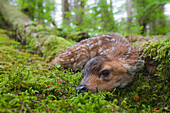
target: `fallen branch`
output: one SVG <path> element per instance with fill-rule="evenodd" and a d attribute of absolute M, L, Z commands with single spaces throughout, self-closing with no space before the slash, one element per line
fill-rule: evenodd
<path fill-rule="evenodd" d="M 31 101 L 35 103 L 36 104 L 40 105 L 41 104 L 32 99 L 28 99 Z"/>
<path fill-rule="evenodd" d="M 24 103 L 22 98 L 21 105 L 20 113 L 22 113 L 22 110 L 23 112 L 25 101 Z"/>

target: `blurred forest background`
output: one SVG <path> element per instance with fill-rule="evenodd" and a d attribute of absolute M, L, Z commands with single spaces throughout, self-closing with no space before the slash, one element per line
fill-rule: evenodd
<path fill-rule="evenodd" d="M 52 27 L 52 24 L 65 30 L 72 32 L 80 31 L 84 31 L 89 33 L 96 34 L 106 32 L 117 32 L 125 34 L 131 34 L 154 35 L 163 35 L 167 34 L 170 30 L 170 11 L 169 7 L 170 5 L 169 0 L 9 0 L 11 4 L 17 6 L 34 21 L 38 21 L 39 23 L 43 23 L 47 26 Z"/>

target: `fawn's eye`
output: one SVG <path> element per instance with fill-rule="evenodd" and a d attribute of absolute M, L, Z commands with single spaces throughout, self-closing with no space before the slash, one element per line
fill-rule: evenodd
<path fill-rule="evenodd" d="M 109 70 L 105 70 L 103 71 L 102 71 L 101 75 L 103 75 L 105 77 L 109 77 L 110 73 L 110 71 Z"/>

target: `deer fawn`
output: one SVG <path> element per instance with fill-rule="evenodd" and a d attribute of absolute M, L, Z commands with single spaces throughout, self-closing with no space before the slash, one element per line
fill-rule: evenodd
<path fill-rule="evenodd" d="M 91 91 L 93 93 L 100 91 L 112 91 L 115 87 L 119 86 L 122 88 L 126 86 L 129 82 L 131 82 L 136 72 L 140 70 L 143 66 L 144 65 L 144 61 L 143 60 L 139 60 L 139 57 L 133 46 L 121 35 L 117 33 L 109 33 L 105 34 L 90 38 L 82 41 L 76 44 L 65 50 L 60 54 L 53 60 L 52 59 L 51 65 L 55 65 L 57 63 L 61 64 L 61 66 L 65 67 L 69 67 L 74 70 L 79 69 L 83 66 L 84 66 L 84 68 L 82 72 L 82 76 L 84 77 L 80 84 L 76 89 L 76 91 L 83 93 L 87 91 Z"/>

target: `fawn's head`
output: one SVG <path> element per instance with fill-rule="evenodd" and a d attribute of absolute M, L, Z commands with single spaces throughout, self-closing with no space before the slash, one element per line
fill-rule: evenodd
<path fill-rule="evenodd" d="M 84 77 L 81 83 L 76 89 L 76 91 L 79 91 L 79 93 L 83 93 L 89 91 L 90 91 L 93 93 L 100 91 L 112 91 L 113 89 L 114 88 L 120 86 L 121 88 L 125 86 L 130 82 L 131 82 L 133 78 L 135 73 L 143 67 L 144 63 L 144 61 L 142 60 L 131 60 L 127 61 L 119 60 L 113 60 L 107 57 L 103 56 L 98 56 L 94 58 L 87 62 L 82 73 L 83 78 Z"/>

